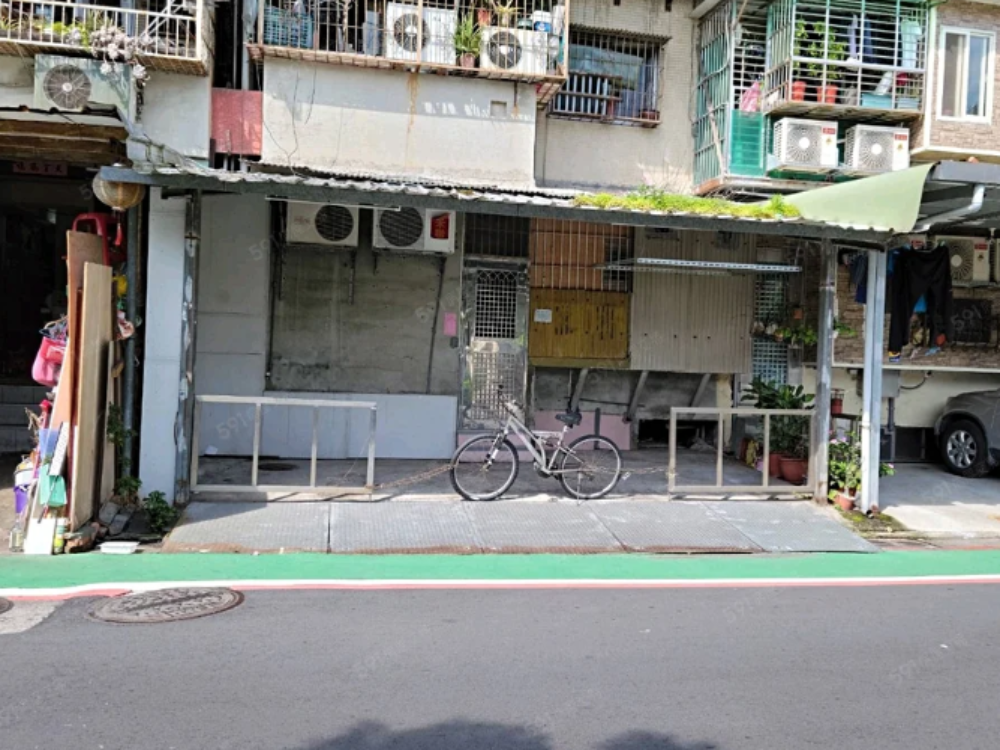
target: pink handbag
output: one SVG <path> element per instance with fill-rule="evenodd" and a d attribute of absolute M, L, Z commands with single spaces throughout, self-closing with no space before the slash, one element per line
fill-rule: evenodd
<path fill-rule="evenodd" d="M 61 367 L 59 363 L 53 361 L 45 356 L 47 339 L 43 338 L 43 342 L 34 361 L 32 368 L 32 378 L 39 384 L 48 387 L 54 387 L 58 382 Z"/>

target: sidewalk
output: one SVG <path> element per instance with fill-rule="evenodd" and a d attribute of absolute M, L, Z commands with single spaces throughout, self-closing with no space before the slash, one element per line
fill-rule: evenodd
<path fill-rule="evenodd" d="M 950 474 L 941 465 L 911 464 L 896 467 L 896 475 L 881 481 L 881 508 L 912 531 L 930 538 L 988 539 L 1000 537 L 1000 478 L 994 475 L 976 479 L 967 479 Z"/>
<path fill-rule="evenodd" d="M 470 503 L 458 501 L 418 501 L 369 503 L 319 502 L 195 502 L 188 507 L 181 521 L 164 543 L 164 552 L 321 552 L 351 554 L 505 553 L 728 552 L 877 552 L 877 548 L 844 526 L 831 508 L 820 508 L 807 501 L 647 501 L 631 499 L 587 502 L 514 502 Z"/>

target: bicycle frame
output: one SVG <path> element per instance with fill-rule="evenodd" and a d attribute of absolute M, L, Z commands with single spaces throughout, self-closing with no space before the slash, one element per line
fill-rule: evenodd
<path fill-rule="evenodd" d="M 532 431 L 518 418 L 511 407 L 505 403 L 504 407 L 508 414 L 508 418 L 502 429 L 498 434 L 489 458 L 493 460 L 501 442 L 513 433 L 518 437 L 533 459 L 540 472 L 547 477 L 556 476 L 564 472 L 555 468 L 557 458 L 562 454 L 574 454 L 563 445 L 566 434 L 569 430 L 569 426 L 564 426 L 561 432 L 545 431 Z M 557 441 L 550 454 L 546 448 L 546 440 L 556 439 Z"/>

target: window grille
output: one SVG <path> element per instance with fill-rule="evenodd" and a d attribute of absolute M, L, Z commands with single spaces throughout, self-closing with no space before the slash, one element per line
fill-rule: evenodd
<path fill-rule="evenodd" d="M 486 339 L 516 339 L 518 274 L 513 271 L 480 271 L 477 277 L 476 290 L 474 328 L 474 337 Z"/>
<path fill-rule="evenodd" d="M 760 274 L 755 279 L 754 321 L 767 325 L 771 323 L 782 324 L 787 313 L 787 280 L 778 275 Z M 778 342 L 754 336 L 751 348 L 752 377 L 784 384 L 788 382 L 788 345 L 783 342 Z"/>
<path fill-rule="evenodd" d="M 664 39 L 619 35 L 589 31 L 573 31 L 570 36 L 569 77 L 549 107 L 551 116 L 618 124 L 652 127 L 660 122 L 659 104 L 660 94 L 660 55 Z"/>

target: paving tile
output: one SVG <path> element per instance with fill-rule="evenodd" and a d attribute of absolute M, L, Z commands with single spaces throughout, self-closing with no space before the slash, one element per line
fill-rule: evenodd
<path fill-rule="evenodd" d="M 810 503 L 770 501 L 722 501 L 704 503 L 708 508 L 730 523 L 743 534 L 766 551 L 771 552 L 878 552 L 877 548 Z"/>
<path fill-rule="evenodd" d="M 179 551 L 201 549 L 224 551 L 312 551 L 327 552 L 328 546 L 330 504 L 325 503 L 195 502 L 188 506 L 181 523 L 169 536 L 164 546 L 166 551 Z"/>
<path fill-rule="evenodd" d="M 392 553 L 421 552 L 464 553 L 480 551 L 472 521 L 459 503 L 411 501 L 413 502 L 340 504 L 332 504 L 330 522 L 330 550 L 335 553 L 362 553 L 369 552 Z"/>
<path fill-rule="evenodd" d="M 757 551 L 761 549 L 733 526 L 699 502 L 633 502 L 592 504 L 588 507 L 627 549 L 633 551 L 659 552 L 700 550 L 705 551 Z"/>
<path fill-rule="evenodd" d="M 468 503 L 463 506 L 471 519 L 483 548 L 489 551 L 512 552 L 548 551 L 553 552 L 610 552 L 621 551 L 622 547 L 604 525 L 585 506 L 574 503 L 530 503 L 501 501 L 489 503 Z"/>

